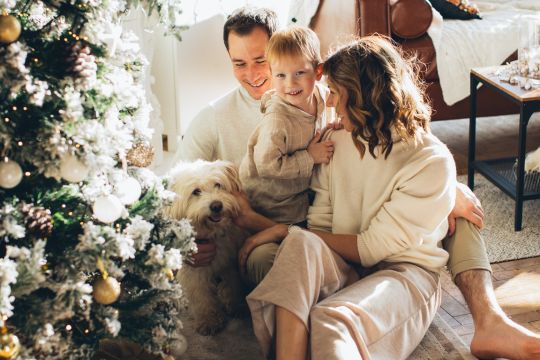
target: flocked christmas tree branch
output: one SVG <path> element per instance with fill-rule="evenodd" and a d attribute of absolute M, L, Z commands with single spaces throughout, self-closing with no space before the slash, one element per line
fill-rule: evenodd
<path fill-rule="evenodd" d="M 86 359 L 100 351 L 100 340 L 122 336 L 157 356 L 185 349 L 178 312 L 182 291 L 174 278 L 174 271 L 182 266 L 182 258 L 194 250 L 194 233 L 188 221 L 163 218 L 162 210 L 175 196 L 165 189 L 164 182 L 145 167 L 151 163 L 153 151 L 148 141 L 153 131 L 147 127 L 151 112 L 141 85 L 143 70 L 147 63 L 140 53 L 136 36 L 122 31 L 119 20 L 131 7 L 143 5 L 149 13 L 156 12 L 169 31 L 177 36 L 183 28 L 179 22 L 180 1 L 69 0 L 0 0 L 0 332 L 0 351 L 3 358 Z"/>

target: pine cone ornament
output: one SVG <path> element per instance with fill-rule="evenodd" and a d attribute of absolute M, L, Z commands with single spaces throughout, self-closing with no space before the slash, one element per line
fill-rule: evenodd
<path fill-rule="evenodd" d="M 74 79 L 75 86 L 79 88 L 89 88 L 96 80 L 97 65 L 89 47 L 83 45 L 79 42 L 77 42 L 71 47 L 68 62 L 70 64 L 69 71 L 72 75 Z"/>
<path fill-rule="evenodd" d="M 47 238 L 51 234 L 53 227 L 52 219 L 50 210 L 42 207 L 36 207 L 32 204 L 26 204 L 22 206 L 21 211 L 25 217 L 25 225 L 28 233 L 37 238 Z"/>

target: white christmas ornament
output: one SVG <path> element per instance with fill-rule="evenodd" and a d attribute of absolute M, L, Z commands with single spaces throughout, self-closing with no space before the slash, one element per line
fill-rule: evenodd
<path fill-rule="evenodd" d="M 89 172 L 89 168 L 85 164 L 78 160 L 76 156 L 68 153 L 63 158 L 60 165 L 60 173 L 63 178 L 68 181 L 76 183 L 82 181 L 87 177 Z"/>
<path fill-rule="evenodd" d="M 173 340 L 172 341 L 169 346 L 169 354 L 175 357 L 175 358 L 179 358 L 186 352 L 188 345 L 188 343 L 186 339 L 183 335 L 177 333 L 177 337 Z"/>
<path fill-rule="evenodd" d="M 109 223 L 113 222 L 118 219 L 121 215 L 123 210 L 123 205 L 117 197 L 113 195 L 106 195 L 97 198 L 93 206 L 93 212 L 95 217 L 100 221 L 105 223 Z"/>
<path fill-rule="evenodd" d="M 115 194 L 121 202 L 122 204 L 127 205 L 133 204 L 134 202 L 138 200 L 140 196 L 142 191 L 141 186 L 137 180 L 132 177 L 128 177 L 116 184 L 116 189 Z"/>
<path fill-rule="evenodd" d="M 16 161 L 10 160 L 6 158 L 5 160 L 0 162 L 0 186 L 6 189 L 10 189 L 18 185 L 22 178 L 23 174 L 22 170 L 20 166 Z"/>

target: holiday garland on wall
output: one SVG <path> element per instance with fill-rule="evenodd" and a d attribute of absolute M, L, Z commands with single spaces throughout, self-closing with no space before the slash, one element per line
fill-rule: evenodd
<path fill-rule="evenodd" d="M 165 190 L 165 184 L 148 169 L 153 153 L 148 141 L 152 132 L 147 126 L 151 110 L 146 102 L 141 77 L 146 63 L 132 34 L 123 32 L 119 23 L 120 16 L 139 3 L 119 0 L 0 0 L 0 359 L 30 358 L 45 359 L 90 359 L 98 349 L 100 340 L 120 336 L 140 345 L 150 352 L 161 356 L 185 350 L 185 341 L 179 330 L 181 326 L 177 313 L 182 290 L 174 280 L 174 272 L 182 265 L 182 257 L 194 250 L 194 235 L 189 222 L 164 219 L 161 210 L 175 195 Z M 177 36 L 182 28 L 177 22 L 180 2 L 161 0 L 142 3 L 150 10 L 156 10 L 162 22 Z"/>

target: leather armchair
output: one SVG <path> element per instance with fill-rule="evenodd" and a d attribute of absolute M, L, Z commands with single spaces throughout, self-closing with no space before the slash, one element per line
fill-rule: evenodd
<path fill-rule="evenodd" d="M 430 4 L 425 0 L 339 0 L 342 6 L 356 7 L 347 13 L 340 12 L 345 19 L 340 22 L 346 21 L 347 16 L 354 16 L 353 28 L 357 35 L 365 36 L 377 33 L 389 36 L 400 45 L 405 52 L 415 56 L 421 63 L 421 75 L 427 85 L 427 95 L 431 102 L 433 110 L 432 120 L 444 120 L 464 118 L 469 117 L 470 105 L 468 97 L 451 106 L 447 105 L 443 99 L 437 71 L 437 61 L 434 46 L 427 32 L 432 20 L 432 10 Z M 510 101 L 495 94 L 493 90 L 483 87 L 477 92 L 477 116 L 490 116 L 514 113 L 518 113 L 518 107 Z M 321 35 L 326 37 L 337 30 L 329 25 L 336 22 L 336 14 L 332 13 L 335 2 L 322 0 L 318 10 L 310 25 Z M 517 54 L 513 54 L 507 61 L 515 59 Z"/>

